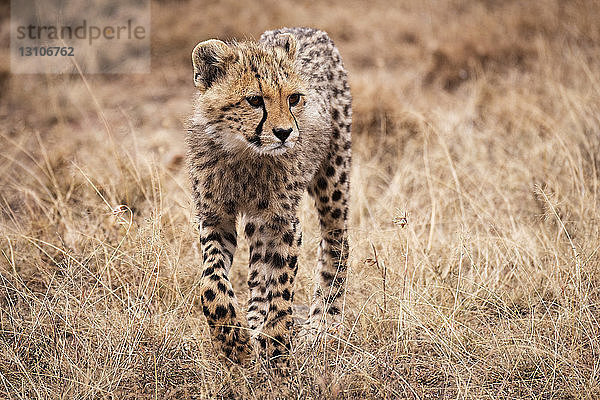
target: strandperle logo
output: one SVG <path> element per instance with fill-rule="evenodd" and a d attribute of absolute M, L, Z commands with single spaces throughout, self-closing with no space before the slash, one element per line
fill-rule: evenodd
<path fill-rule="evenodd" d="M 11 72 L 16 73 L 150 73 L 150 0 L 11 0 Z"/>
<path fill-rule="evenodd" d="M 21 26 L 17 26 L 17 39 L 21 40 L 25 39 L 36 40 L 49 40 L 82 39 L 87 40 L 90 45 L 96 40 L 100 39 L 113 40 L 127 39 L 130 40 L 134 39 L 141 40 L 146 37 L 146 28 L 138 25 L 134 26 L 131 19 L 127 21 L 126 25 L 108 26 L 100 27 L 90 24 L 84 19 L 80 25 L 76 26 L 41 26 L 37 25 Z"/>

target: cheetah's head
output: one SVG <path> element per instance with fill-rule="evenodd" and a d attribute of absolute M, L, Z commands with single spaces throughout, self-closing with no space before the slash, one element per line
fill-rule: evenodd
<path fill-rule="evenodd" d="M 294 147 L 300 136 L 306 108 L 306 87 L 305 82 L 294 66 L 296 55 L 296 42 L 292 35 L 284 34 L 275 46 L 252 42 L 228 43 L 213 39 L 199 43 L 192 52 L 192 59 L 194 71 L 194 83 L 198 90 L 195 113 L 193 119 L 196 123 L 204 126 L 204 132 L 215 136 L 224 148 L 236 152 L 250 150 L 250 154 L 273 155 L 281 154 Z"/>

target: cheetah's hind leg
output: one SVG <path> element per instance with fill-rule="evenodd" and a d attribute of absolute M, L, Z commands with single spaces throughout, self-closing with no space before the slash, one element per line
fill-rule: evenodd
<path fill-rule="evenodd" d="M 322 238 L 318 251 L 318 259 L 315 274 L 315 287 L 307 323 L 303 332 L 314 338 L 315 334 L 326 332 L 333 333 L 339 333 L 341 328 L 342 301 L 346 286 L 348 253 L 349 253 L 347 230 L 349 186 L 348 178 L 350 162 L 350 154 L 349 149 L 341 150 L 350 146 L 338 146 L 340 150 L 325 161 L 316 175 L 310 187 L 309 192 L 315 200 L 319 216 Z"/>

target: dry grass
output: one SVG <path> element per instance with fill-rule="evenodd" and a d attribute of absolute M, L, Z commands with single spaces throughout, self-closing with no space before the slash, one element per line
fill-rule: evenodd
<path fill-rule="evenodd" d="M 600 399 L 599 157 L 600 145 L 600 5 L 598 1 L 461 1 L 441 2 L 408 0 L 394 6 L 384 2 L 271 2 L 240 7 L 234 0 L 197 6 L 195 2 L 167 1 L 153 3 L 153 74 L 134 76 L 88 76 L 88 88 L 79 76 L 17 76 L 8 74 L 7 49 L 0 49 L 0 368 L 0 397 L 12 399 L 72 398 L 85 399 L 132 398 L 487 398 Z M 350 73 L 355 102 L 351 218 L 351 264 L 345 306 L 345 332 L 322 347 L 296 353 L 290 378 L 273 380 L 261 369 L 228 368 L 213 359 L 195 285 L 200 264 L 186 172 L 181 160 L 184 150 L 182 122 L 190 111 L 191 77 L 188 55 L 195 42 L 210 37 L 256 37 L 265 29 L 285 25 L 309 25 L 327 30 L 338 44 Z M 297 301 L 307 303 L 318 238 L 315 214 L 305 198 L 302 210 L 305 238 L 297 287 Z M 235 287 L 244 302 L 247 245 L 242 243 L 231 272 Z M 8 44 L 8 21 L 3 7 L 0 40 Z M 393 222 L 407 215 L 407 225 Z"/>

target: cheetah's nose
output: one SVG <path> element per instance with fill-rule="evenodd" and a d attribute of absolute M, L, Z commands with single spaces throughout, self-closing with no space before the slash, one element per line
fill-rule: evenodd
<path fill-rule="evenodd" d="M 281 140 L 282 144 L 287 139 L 292 131 L 292 128 L 285 129 L 279 128 L 273 128 L 273 132 L 276 137 Z"/>

